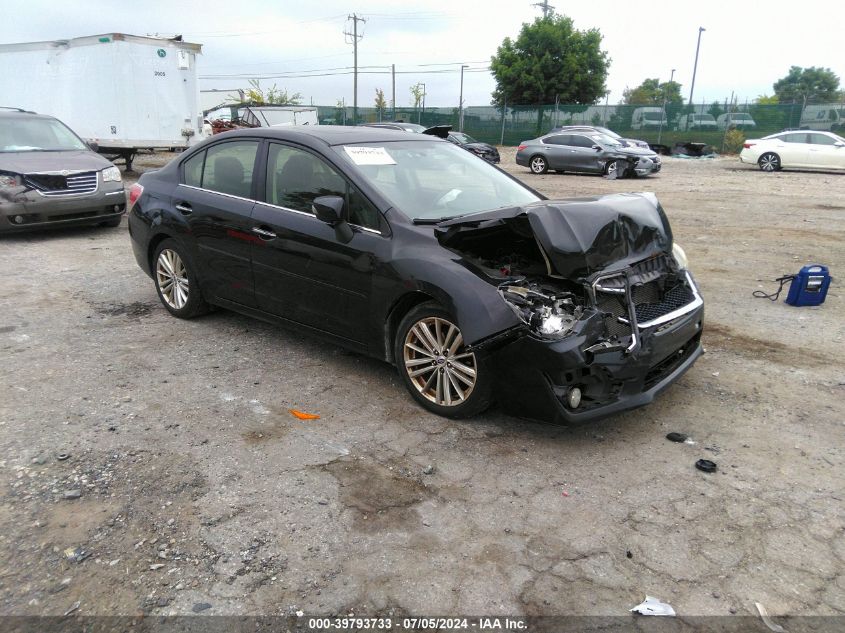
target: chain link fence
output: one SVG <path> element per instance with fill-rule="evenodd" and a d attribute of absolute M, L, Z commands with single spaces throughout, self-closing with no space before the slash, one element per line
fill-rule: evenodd
<path fill-rule="evenodd" d="M 665 108 L 652 105 L 575 105 L 553 104 L 542 106 L 468 106 L 463 111 L 463 131 L 478 140 L 498 145 L 512 146 L 544 134 L 559 125 L 587 125 L 608 127 L 620 135 L 670 147 L 676 143 L 701 142 L 719 149 L 736 150 L 736 144 L 747 138 L 757 138 L 788 129 L 813 129 L 845 134 L 845 103 L 774 104 L 732 103 L 715 102 L 690 105 L 667 104 Z M 456 130 L 461 129 L 459 108 L 419 108 L 409 107 L 381 110 L 359 106 L 357 123 L 400 120 L 425 126 L 450 125 Z M 353 125 L 353 109 L 349 107 L 332 107 L 318 106 L 320 124 Z M 727 133 L 734 130 L 730 144 L 726 143 Z"/>

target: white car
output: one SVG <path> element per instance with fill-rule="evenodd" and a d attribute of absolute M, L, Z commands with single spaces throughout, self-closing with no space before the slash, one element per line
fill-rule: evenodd
<path fill-rule="evenodd" d="M 831 132 L 798 130 L 778 133 L 759 139 L 750 139 L 744 142 L 740 158 L 743 163 L 756 164 L 764 171 L 771 172 L 786 168 L 834 169 L 845 170 L 845 139 Z"/>
<path fill-rule="evenodd" d="M 756 127 L 756 123 L 749 113 L 739 112 L 734 112 L 732 113 L 726 113 L 722 114 L 717 117 L 717 124 L 719 129 L 723 130 L 727 127 L 733 127 L 739 129 L 752 129 Z"/>
<path fill-rule="evenodd" d="M 680 129 L 685 130 L 717 130 L 717 123 L 715 118 L 710 114 L 698 114 L 690 113 L 681 120 Z"/>

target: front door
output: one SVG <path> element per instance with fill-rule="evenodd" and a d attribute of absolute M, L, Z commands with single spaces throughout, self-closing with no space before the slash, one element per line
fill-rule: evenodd
<path fill-rule="evenodd" d="M 252 217 L 253 229 L 262 240 L 253 245 L 252 258 L 258 308 L 287 319 L 364 345 L 372 333 L 365 331 L 369 318 L 373 278 L 388 253 L 390 239 L 379 231 L 379 212 L 335 169 L 321 158 L 307 150 L 279 143 L 269 143 L 263 201 L 256 204 Z M 345 198 L 347 218 L 353 229 L 353 239 L 346 244 L 338 240 L 334 229 L 313 215 L 312 204 L 315 197 L 335 194 Z"/>

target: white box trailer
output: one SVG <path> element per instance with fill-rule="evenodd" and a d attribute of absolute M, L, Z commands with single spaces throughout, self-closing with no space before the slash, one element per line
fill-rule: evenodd
<path fill-rule="evenodd" d="M 138 149 L 160 147 L 184 148 L 201 140 L 202 122 L 196 64 L 202 45 L 171 39 L 111 33 L 72 39 L 0 45 L 0 65 L 3 69 L 3 79 L 0 83 L 0 106 L 17 107 L 58 117 L 86 141 L 98 143 L 101 154 L 124 157 L 128 170 Z"/>

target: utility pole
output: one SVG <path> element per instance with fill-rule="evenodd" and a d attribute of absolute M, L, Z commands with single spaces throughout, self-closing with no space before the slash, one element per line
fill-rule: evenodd
<path fill-rule="evenodd" d="M 425 110 L 425 106 L 426 88 L 425 83 L 421 83 L 423 92 L 422 93 L 422 107 L 421 116 L 424 115 Z M 421 123 L 421 117 L 418 121 L 418 123 Z"/>
<path fill-rule="evenodd" d="M 358 21 L 366 23 L 366 20 L 353 13 L 346 18 L 353 21 L 353 29 L 352 33 L 345 31 L 344 35 L 351 38 L 351 42 L 353 46 L 354 61 L 353 88 L 353 125 L 357 123 L 357 106 L 358 66 L 357 62 L 358 58 L 357 54 L 358 42 L 364 35 L 358 35 Z"/>
<path fill-rule="evenodd" d="M 392 76 L 392 120 L 396 121 L 396 106 L 395 83 L 395 64 L 392 64 L 391 68 L 392 68 L 391 72 Z"/>
<path fill-rule="evenodd" d="M 549 4 L 548 0 L 544 0 L 541 2 L 535 3 L 531 6 L 542 8 L 543 14 L 544 19 L 549 18 L 550 14 L 554 12 L 555 7 Z"/>
<path fill-rule="evenodd" d="M 693 98 L 694 90 L 699 54 L 701 35 L 706 29 L 703 27 L 699 27 L 697 44 L 695 57 L 694 68 L 692 78 L 689 102 L 690 107 L 692 108 L 692 112 L 694 113 L 694 105 Z M 687 120 L 688 125 L 690 120 Z"/>
<path fill-rule="evenodd" d="M 460 93 L 459 102 L 459 131 L 463 133 L 463 89 L 464 69 L 470 67 L 467 65 L 462 65 L 461 68 Z"/>

